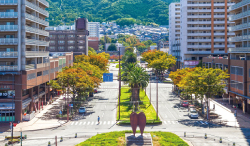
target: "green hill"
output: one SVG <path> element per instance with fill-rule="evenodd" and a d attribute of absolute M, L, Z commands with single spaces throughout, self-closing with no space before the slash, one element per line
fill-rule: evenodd
<path fill-rule="evenodd" d="M 63 25 L 64 24 L 68 25 L 73 24 L 75 19 L 79 17 L 87 17 L 89 21 L 98 22 L 108 21 L 115 20 L 122 18 L 132 18 L 136 19 L 136 23 L 141 23 L 146 24 L 144 23 L 152 22 L 156 23 L 160 25 L 168 25 L 168 7 L 169 3 L 177 0 L 48 0 L 51 6 L 47 9 L 50 13 L 49 21 L 51 26 Z"/>

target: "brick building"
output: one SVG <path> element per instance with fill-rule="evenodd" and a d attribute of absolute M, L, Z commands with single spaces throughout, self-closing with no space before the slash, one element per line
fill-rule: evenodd
<path fill-rule="evenodd" d="M 88 37 L 89 33 L 88 28 L 88 20 L 85 18 L 78 18 L 75 23 L 75 28 L 74 28 L 71 26 L 50 27 L 46 28 L 46 29 L 49 33 L 49 37 L 46 39 L 50 41 L 49 46 L 48 48 L 47 46 L 47 51 L 54 52 L 73 52 L 74 56 L 83 54 L 88 55 Z"/>

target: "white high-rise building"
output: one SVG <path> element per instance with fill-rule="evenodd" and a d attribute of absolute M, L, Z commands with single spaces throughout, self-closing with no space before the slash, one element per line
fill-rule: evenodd
<path fill-rule="evenodd" d="M 234 4 L 225 0 L 180 0 L 181 18 L 180 16 L 181 21 L 180 38 L 180 68 L 189 67 L 195 67 L 203 57 L 210 56 L 208 55 L 216 56 L 221 55 L 219 56 L 227 55 L 228 48 L 234 47 L 234 45 L 229 43 L 228 40 L 229 37 L 234 36 L 234 32 L 224 31 L 229 29 L 227 28 L 235 23 L 229 22 L 228 17 L 228 12 L 229 12 L 228 8 Z M 171 24 L 169 29 L 172 30 Z"/>
<path fill-rule="evenodd" d="M 101 39 L 99 38 L 100 36 L 100 30 L 99 32 L 100 27 L 100 23 L 98 22 L 88 22 L 89 37 L 98 37 L 96 38 Z"/>
<path fill-rule="evenodd" d="M 181 10 L 180 7 L 180 3 L 171 3 L 169 6 L 169 49 L 170 53 L 177 58 L 177 68 L 179 68 L 180 62 L 180 14 Z"/>

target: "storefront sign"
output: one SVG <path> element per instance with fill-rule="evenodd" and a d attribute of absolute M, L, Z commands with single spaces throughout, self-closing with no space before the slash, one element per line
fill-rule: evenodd
<path fill-rule="evenodd" d="M 11 86 L 9 85 L 0 85 L 0 89 L 11 89 Z"/>
<path fill-rule="evenodd" d="M 195 66 L 199 64 L 199 60 L 195 60 L 197 61 L 184 61 L 184 65 L 187 66 Z"/>
<path fill-rule="evenodd" d="M 15 96 L 15 90 L 10 90 L 6 91 L 0 91 L 0 98 L 11 98 Z"/>

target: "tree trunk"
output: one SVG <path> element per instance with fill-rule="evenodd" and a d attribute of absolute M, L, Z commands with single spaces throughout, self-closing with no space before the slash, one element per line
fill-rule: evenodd
<path fill-rule="evenodd" d="M 135 106 L 135 112 L 138 111 L 138 106 L 139 96 L 139 92 L 140 90 L 138 84 L 135 84 L 132 89 L 133 93 L 132 94 L 132 99 L 133 103 Z"/>

